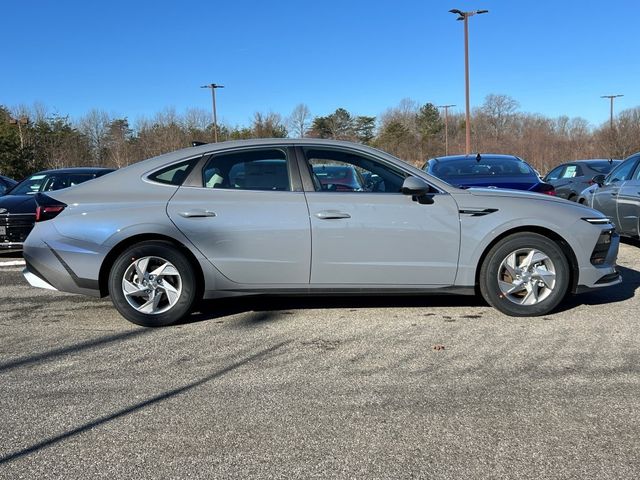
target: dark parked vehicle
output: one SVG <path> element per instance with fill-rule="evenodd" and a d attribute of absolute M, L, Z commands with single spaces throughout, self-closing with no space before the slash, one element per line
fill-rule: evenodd
<path fill-rule="evenodd" d="M 7 250 L 20 250 L 26 237 L 32 229 L 38 214 L 37 207 L 34 195 L 38 193 L 63 189 L 101 176 L 114 170 L 113 169 L 101 168 L 66 168 L 39 172 L 25 179 L 16 185 L 0 198 L 0 251 Z"/>
<path fill-rule="evenodd" d="M 477 154 L 475 155 L 460 155 L 432 158 L 425 163 L 423 170 L 459 188 L 480 187 L 512 189 L 529 191 L 554 195 L 554 190 L 553 186 L 542 181 L 534 169 L 521 158 L 510 155 L 488 154 Z"/>
<path fill-rule="evenodd" d="M 9 190 L 18 183 L 14 180 L 8 177 L 0 175 L 0 196 L 1 196 L 5 195 L 8 190 Z"/>
<path fill-rule="evenodd" d="M 365 190 L 365 181 L 362 175 L 358 172 L 356 168 L 352 166 L 329 164 L 319 164 L 313 166 L 313 174 L 320 183 L 322 190 L 341 191 L 361 191 Z"/>
<path fill-rule="evenodd" d="M 553 169 L 544 177 L 544 181 L 551 184 L 555 187 L 556 195 L 571 201 L 577 201 L 580 194 L 583 190 L 594 184 L 593 178 L 598 175 L 607 174 L 614 168 L 621 163 L 621 160 L 605 159 L 592 159 L 590 160 L 581 160 L 565 163 Z"/>
<path fill-rule="evenodd" d="M 640 153 L 636 153 L 619 164 L 607 175 L 600 174 L 593 178 L 594 184 L 583 191 L 578 199 L 579 202 L 600 211 L 609 217 L 615 225 L 617 230 L 621 235 L 636 238 L 640 236 L 640 227 L 639 223 L 640 213 Z"/>

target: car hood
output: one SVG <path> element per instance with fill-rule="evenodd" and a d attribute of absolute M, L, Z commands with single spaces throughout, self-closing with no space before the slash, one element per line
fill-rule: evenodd
<path fill-rule="evenodd" d="M 567 203 L 568 201 L 564 199 L 551 195 L 521 190 L 497 188 L 480 188 L 473 187 L 463 190 L 472 195 L 483 197 L 489 196 L 498 197 L 523 198 L 527 198 L 557 202 L 562 203 Z"/>
<path fill-rule="evenodd" d="M 36 203 L 33 195 L 9 195 L 11 194 L 0 197 L 0 210 L 5 209 L 8 211 L 3 213 L 15 214 L 34 214 L 36 209 Z"/>

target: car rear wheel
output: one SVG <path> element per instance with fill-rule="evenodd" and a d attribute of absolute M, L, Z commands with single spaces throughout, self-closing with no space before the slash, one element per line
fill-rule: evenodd
<path fill-rule="evenodd" d="M 148 327 L 157 327 L 171 325 L 189 314 L 194 303 L 196 290 L 196 278 L 188 260 L 177 248 L 168 242 L 150 241 L 137 244 L 124 251 L 115 261 L 109 276 L 109 291 L 113 304 L 121 315 L 135 324 Z"/>
<path fill-rule="evenodd" d="M 525 232 L 508 236 L 497 243 L 488 253 L 481 267 L 479 280 L 481 294 L 488 303 L 505 314 L 512 316 L 537 316 L 546 314 L 552 310 L 560 303 L 567 293 L 570 279 L 570 271 L 567 258 L 558 244 L 549 238 L 538 234 Z"/>

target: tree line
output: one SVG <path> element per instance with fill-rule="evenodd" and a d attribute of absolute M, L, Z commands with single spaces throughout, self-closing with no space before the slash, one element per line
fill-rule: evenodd
<path fill-rule="evenodd" d="M 115 117 L 96 108 L 75 121 L 65 115 L 51 114 L 42 105 L 12 108 L 0 105 L 0 174 L 21 178 L 39 170 L 72 166 L 106 166 L 119 168 L 150 157 L 188 146 L 194 141 L 211 141 L 213 134 L 209 113 L 200 109 L 191 109 L 179 115 L 174 109 L 167 109 L 150 117 L 138 119 L 133 126 L 126 117 Z M 432 103 L 422 103 L 406 98 L 396 106 L 388 109 L 377 117 L 356 115 L 341 107 L 324 116 L 314 115 L 305 104 L 300 104 L 287 116 L 272 112 L 256 112 L 248 125 L 218 125 L 218 141 L 258 138 L 310 137 L 349 140 L 374 146 L 419 166 L 428 158 L 444 155 L 447 142 L 449 154 L 464 153 L 465 139 L 465 118 L 463 113 L 449 113 L 446 130 L 444 114 Z M 520 111 L 518 102 L 510 96 L 491 94 L 472 113 L 472 143 L 474 151 L 513 154 L 525 159 L 542 173 L 563 162 L 583 158 L 623 158 L 640 150 L 640 107 L 624 110 L 615 117 L 612 127 L 609 122 L 593 128 L 584 118 L 563 116 L 552 118 Z"/>

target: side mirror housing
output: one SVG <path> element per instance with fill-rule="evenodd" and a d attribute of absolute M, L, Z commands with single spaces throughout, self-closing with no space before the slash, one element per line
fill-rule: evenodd
<path fill-rule="evenodd" d="M 592 179 L 592 182 L 597 184 L 601 187 L 604 183 L 605 179 L 605 175 L 603 174 L 597 174 L 599 175 L 595 175 Z"/>
<path fill-rule="evenodd" d="M 402 193 L 406 195 L 419 196 L 428 195 L 426 194 L 432 193 L 432 188 L 427 182 L 422 179 L 417 177 L 409 176 L 404 181 L 401 190 Z"/>

